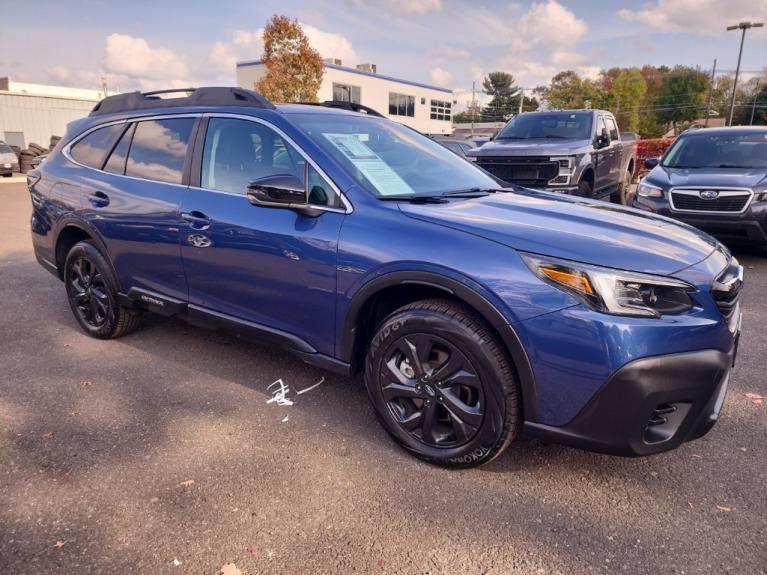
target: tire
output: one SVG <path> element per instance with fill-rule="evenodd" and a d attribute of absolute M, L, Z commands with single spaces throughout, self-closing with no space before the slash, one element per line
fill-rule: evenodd
<path fill-rule="evenodd" d="M 611 202 L 622 205 L 630 205 L 630 191 L 633 178 L 633 175 L 630 170 L 627 170 L 622 181 L 621 182 L 617 191 L 612 193 L 610 197 Z"/>
<path fill-rule="evenodd" d="M 479 316 L 469 308 L 448 300 L 424 300 L 403 307 L 391 314 L 378 326 L 368 349 L 365 365 L 365 384 L 377 416 L 387 431 L 400 446 L 422 460 L 448 468 L 463 468 L 481 465 L 497 457 L 518 435 L 521 425 L 521 392 L 506 350 Z"/>
<path fill-rule="evenodd" d="M 85 240 L 74 245 L 67 256 L 64 268 L 64 278 L 69 304 L 76 319 L 84 331 L 93 338 L 104 339 L 116 338 L 127 334 L 138 328 L 142 319 L 142 314 L 124 307 L 120 305 L 117 297 L 118 285 L 110 265 L 102 254 L 92 242 Z"/>
<path fill-rule="evenodd" d="M 578 186 L 577 195 L 583 197 L 591 197 L 593 192 L 593 187 L 591 183 L 586 179 L 584 178 L 579 181 Z"/>

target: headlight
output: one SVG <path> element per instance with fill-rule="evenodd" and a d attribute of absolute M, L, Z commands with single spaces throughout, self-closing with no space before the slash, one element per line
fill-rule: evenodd
<path fill-rule="evenodd" d="M 663 197 L 663 190 L 655 186 L 650 185 L 643 182 L 640 182 L 637 189 L 637 195 L 644 197 Z"/>
<path fill-rule="evenodd" d="M 532 271 L 545 282 L 572 295 L 594 310 L 615 315 L 650 317 L 659 317 L 666 314 L 677 314 L 690 310 L 694 304 L 689 294 L 697 289 L 693 286 L 683 281 L 670 278 L 630 272 L 522 253 L 521 257 Z"/>

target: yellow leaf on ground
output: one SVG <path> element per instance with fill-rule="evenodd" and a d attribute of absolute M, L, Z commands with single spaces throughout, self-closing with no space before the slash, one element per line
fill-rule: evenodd
<path fill-rule="evenodd" d="M 195 483 L 194 480 L 190 479 L 181 482 L 177 484 L 177 487 L 188 487 L 194 484 Z"/>
<path fill-rule="evenodd" d="M 732 508 L 730 507 L 718 505 L 716 505 L 717 512 L 718 511 L 723 512 L 727 512 L 727 513 L 732 511 Z"/>
<path fill-rule="evenodd" d="M 744 396 L 748 399 L 753 403 L 757 405 L 762 405 L 764 401 L 765 397 L 759 394 L 753 393 L 744 393 Z"/>
<path fill-rule="evenodd" d="M 61 540 L 57 540 L 55 544 L 54 543 L 54 547 L 59 548 L 61 548 L 65 545 L 65 541 Z"/>
<path fill-rule="evenodd" d="M 221 567 L 220 571 L 221 575 L 243 575 L 241 570 L 233 563 L 227 563 Z"/>
<path fill-rule="evenodd" d="M 53 437 L 54 433 L 52 432 L 47 432 L 41 435 L 43 436 L 41 437 L 45 438 L 49 438 Z"/>

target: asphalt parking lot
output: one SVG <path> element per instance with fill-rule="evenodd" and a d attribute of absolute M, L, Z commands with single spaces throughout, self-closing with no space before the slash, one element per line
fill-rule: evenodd
<path fill-rule="evenodd" d="M 745 311 L 740 353 L 720 422 L 709 435 L 670 453 L 644 459 L 614 458 L 522 439 L 491 465 L 452 473 L 418 462 L 396 447 L 377 423 L 360 383 L 323 373 L 286 354 L 221 333 L 201 332 L 179 321 L 153 318 L 131 336 L 107 342 L 90 339 L 79 330 L 66 302 L 63 285 L 34 262 L 29 236 L 30 201 L 22 183 L 0 183 L 0 482 L 0 572 L 12 574 L 87 573 L 216 574 L 233 563 L 242 573 L 310 574 L 706 573 L 767 574 L 767 403 L 747 398 L 746 392 L 767 396 L 767 252 L 738 253 L 747 271 L 743 300 Z M 276 405 L 267 387 L 280 378 L 290 387 L 293 406 Z"/>

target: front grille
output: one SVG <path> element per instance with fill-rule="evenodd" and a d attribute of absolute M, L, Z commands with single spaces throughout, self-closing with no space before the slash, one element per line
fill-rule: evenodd
<path fill-rule="evenodd" d="M 728 266 L 716 279 L 713 283 L 711 289 L 711 293 L 723 316 L 728 319 L 732 316 L 737 306 L 743 282 L 743 270 L 736 258 L 732 258 Z"/>
<path fill-rule="evenodd" d="M 559 166 L 557 162 L 553 162 L 546 157 L 529 156 L 531 157 L 479 157 L 476 164 L 500 179 L 512 183 L 523 185 L 546 185 L 559 174 Z"/>
<path fill-rule="evenodd" d="M 712 190 L 718 192 L 718 197 L 711 199 L 707 199 L 700 197 L 701 190 L 671 191 L 671 201 L 673 209 L 677 211 L 712 212 L 726 212 L 737 213 L 743 211 L 750 200 L 751 192 L 746 190 L 742 191 L 724 191 Z"/>

